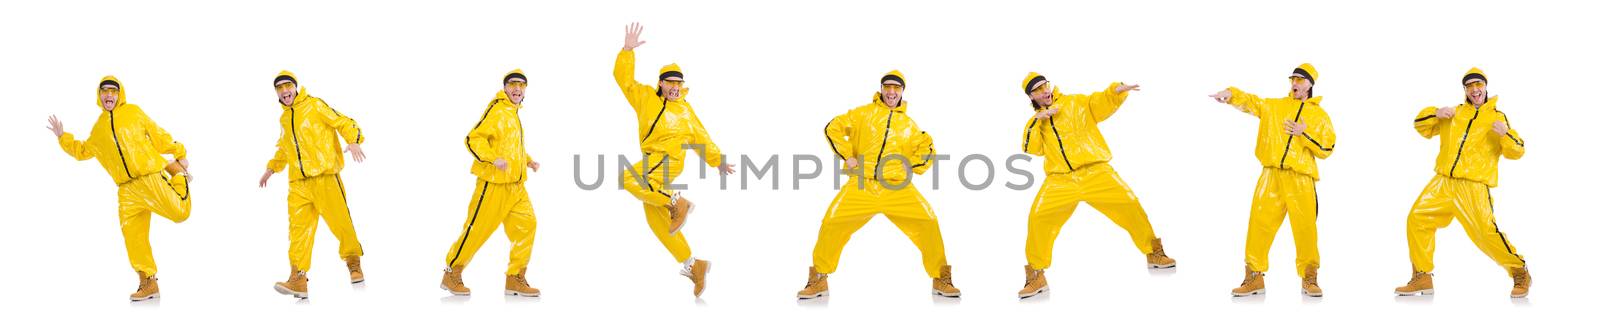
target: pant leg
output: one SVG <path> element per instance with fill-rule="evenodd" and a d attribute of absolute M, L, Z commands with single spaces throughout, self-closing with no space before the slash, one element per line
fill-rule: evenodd
<path fill-rule="evenodd" d="M 1486 255 L 1509 272 L 1511 268 L 1525 267 L 1526 263 L 1502 232 L 1498 228 L 1493 212 L 1492 199 L 1488 186 L 1484 184 L 1465 180 L 1453 180 L 1457 211 L 1462 214 L 1458 217 L 1470 240 Z"/>
<path fill-rule="evenodd" d="M 1319 200 L 1317 196 L 1315 181 L 1311 176 L 1292 172 L 1287 172 L 1282 175 L 1282 186 L 1284 198 L 1287 207 L 1291 230 L 1294 241 L 1296 253 L 1296 274 L 1303 276 L 1308 267 L 1314 266 L 1320 266 L 1320 257 L 1316 224 L 1319 210 Z"/>
<path fill-rule="evenodd" d="M 921 252 L 922 261 L 929 278 L 939 278 L 942 266 L 947 265 L 946 252 L 938 222 L 931 206 L 913 184 L 898 190 L 884 190 L 888 193 L 881 201 L 884 205 L 882 213 L 901 230 Z"/>
<path fill-rule="evenodd" d="M 356 257 L 364 255 L 363 249 L 355 231 L 352 217 L 348 208 L 347 195 L 342 180 L 337 173 L 330 176 L 319 176 L 317 180 L 314 200 L 321 216 L 340 245 L 339 254 L 341 258 Z"/>
<path fill-rule="evenodd" d="M 1128 233 L 1134 244 L 1141 254 L 1148 254 L 1152 252 L 1155 235 L 1147 214 L 1131 189 L 1108 164 L 1098 164 L 1090 167 L 1083 183 L 1084 198 L 1087 202 Z"/>
<path fill-rule="evenodd" d="M 526 268 L 531 257 L 531 249 L 534 244 L 537 222 L 529 200 L 525 186 L 521 184 L 514 184 L 512 203 L 509 211 L 505 219 L 504 232 L 511 244 L 506 275 L 516 275 Z"/>
<path fill-rule="evenodd" d="M 168 177 L 163 173 L 156 173 L 138 180 L 137 182 L 146 186 L 143 193 L 148 200 L 146 204 L 152 212 L 176 223 L 182 223 L 190 216 L 192 207 L 189 197 L 188 177 Z"/>
<path fill-rule="evenodd" d="M 130 265 L 135 270 L 147 276 L 155 275 L 158 269 L 154 260 L 149 238 L 150 211 L 144 207 L 136 192 L 130 189 L 133 185 L 125 185 L 119 187 L 118 195 L 119 201 L 118 211 L 120 224 Z"/>
<path fill-rule="evenodd" d="M 853 233 L 857 231 L 879 212 L 874 203 L 877 199 L 867 189 L 850 185 L 857 185 L 856 177 L 852 177 L 848 185 L 841 188 L 824 215 L 813 252 L 813 265 L 819 273 L 828 274 L 836 271 L 843 249 Z M 865 188 L 875 187 L 870 185 Z"/>
<path fill-rule="evenodd" d="M 504 201 L 507 196 L 503 190 L 488 182 L 481 179 L 477 181 L 479 188 L 474 194 L 474 201 L 469 204 L 468 218 L 464 224 L 463 231 L 447 253 L 445 259 L 447 266 L 460 266 L 464 268 L 470 263 L 474 255 L 483 244 L 493 233 L 506 216 Z"/>
<path fill-rule="evenodd" d="M 1049 268 L 1052 264 L 1054 243 L 1063 225 L 1073 213 L 1080 202 L 1067 174 L 1052 174 L 1047 175 L 1032 204 L 1028 220 L 1028 231 L 1025 246 L 1025 253 L 1028 264 L 1033 268 L 1041 270 Z"/>
<path fill-rule="evenodd" d="M 692 251 L 683 231 L 679 231 L 675 234 L 669 232 L 671 220 L 671 215 L 668 208 L 645 203 L 643 208 L 649 229 L 669 252 L 676 262 L 684 262 L 692 256 Z"/>
<path fill-rule="evenodd" d="M 1283 173 L 1287 171 L 1270 168 L 1264 168 L 1253 197 L 1246 243 L 1246 263 L 1251 270 L 1261 272 L 1267 271 L 1269 264 L 1268 259 L 1270 248 L 1277 232 L 1283 221 L 1287 211 L 1285 202 L 1280 193 L 1280 187 L 1276 178 L 1278 173 Z"/>
<path fill-rule="evenodd" d="M 310 258 L 313 248 L 319 214 L 319 210 L 316 205 L 314 179 L 303 179 L 296 181 L 290 181 L 287 201 L 289 225 L 289 241 L 288 256 L 292 267 L 301 271 L 308 271 L 311 264 Z"/>
<path fill-rule="evenodd" d="M 1448 226 L 1455 214 L 1455 208 L 1453 196 L 1446 192 L 1445 187 L 1446 177 L 1436 175 L 1424 188 L 1415 201 L 1408 216 L 1406 226 L 1409 255 L 1415 271 L 1430 272 L 1434 270 L 1433 256 L 1435 249 L 1435 234 L 1438 229 Z"/>
<path fill-rule="evenodd" d="M 633 164 L 632 169 L 644 175 L 638 176 L 624 170 L 618 177 L 624 189 L 647 205 L 659 207 L 667 206 L 671 202 L 672 190 L 665 189 L 667 174 L 676 178 L 676 172 L 681 172 L 681 162 L 671 160 L 665 155 L 651 155 L 648 160 Z"/>

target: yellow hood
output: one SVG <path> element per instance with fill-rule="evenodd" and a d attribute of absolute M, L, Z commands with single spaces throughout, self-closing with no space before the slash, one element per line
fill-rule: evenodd
<path fill-rule="evenodd" d="M 113 82 L 118 88 L 118 93 L 116 105 L 114 107 L 120 107 L 123 105 L 127 104 L 125 86 L 116 77 L 109 75 L 103 77 L 101 82 L 96 87 L 95 105 L 102 110 L 104 109 L 99 100 L 100 100 L 98 89 L 106 82 Z"/>

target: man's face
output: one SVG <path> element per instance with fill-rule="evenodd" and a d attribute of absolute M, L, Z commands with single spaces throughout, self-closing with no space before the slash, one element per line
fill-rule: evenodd
<path fill-rule="evenodd" d="M 1290 77 L 1292 94 L 1295 99 L 1309 99 L 1309 92 L 1312 85 L 1310 81 L 1303 77 L 1297 75 Z"/>
<path fill-rule="evenodd" d="M 524 98 L 525 90 L 527 86 L 527 82 L 525 80 L 518 78 L 508 80 L 504 88 L 504 91 L 508 98 L 515 104 L 521 104 Z"/>
<path fill-rule="evenodd" d="M 661 90 L 662 96 L 668 100 L 677 100 L 681 98 L 684 86 L 684 81 L 680 78 L 674 77 L 670 77 L 659 81 L 658 86 Z"/>
<path fill-rule="evenodd" d="M 104 110 L 109 111 L 115 108 L 120 88 L 114 85 L 104 85 L 99 88 L 98 93 L 101 104 Z"/>
<path fill-rule="evenodd" d="M 882 84 L 880 94 L 884 103 L 889 106 L 898 106 L 901 100 L 904 86 L 898 82 L 888 81 Z"/>
<path fill-rule="evenodd" d="M 297 96 L 298 93 L 296 84 L 291 81 L 286 80 L 275 83 L 275 89 L 281 104 L 287 106 L 291 105 Z"/>
<path fill-rule="evenodd" d="M 1043 107 L 1044 106 L 1048 106 L 1052 104 L 1053 94 L 1050 83 L 1046 81 L 1039 84 L 1031 90 L 1029 92 L 1029 96 L 1035 105 Z"/>
<path fill-rule="evenodd" d="M 1480 105 L 1484 104 L 1487 98 L 1487 93 L 1486 82 L 1478 79 L 1473 79 L 1464 86 L 1464 92 L 1468 101 L 1475 105 Z"/>

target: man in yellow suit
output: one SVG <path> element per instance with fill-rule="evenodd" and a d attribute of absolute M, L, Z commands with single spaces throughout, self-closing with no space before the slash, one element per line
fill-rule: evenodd
<path fill-rule="evenodd" d="M 289 259 L 291 271 L 287 281 L 275 283 L 274 288 L 278 293 L 304 299 L 308 297 L 307 272 L 311 264 L 310 258 L 319 215 L 325 221 L 329 229 L 340 243 L 340 255 L 346 262 L 352 283 L 361 283 L 365 279 L 359 262 L 363 251 L 354 229 L 340 172 L 344 164 L 342 152 L 349 152 L 355 161 L 360 162 L 365 158 L 361 145 L 365 139 L 355 120 L 338 112 L 321 99 L 309 95 L 292 72 L 283 71 L 272 80 L 283 112 L 280 118 L 281 133 L 276 145 L 277 150 L 257 184 L 264 189 L 273 174 L 286 171 L 289 175 L 288 209 L 289 223 Z M 339 141 L 340 136 L 347 142 L 342 151 Z"/>
<path fill-rule="evenodd" d="M 96 158 L 117 185 L 118 213 L 129 261 L 139 278 L 139 286 L 129 297 L 136 302 L 160 297 L 156 276 L 157 270 L 149 240 L 150 216 L 153 212 L 176 223 L 184 222 L 191 214 L 188 166 L 185 147 L 159 126 L 136 105 L 127 103 L 123 84 L 116 77 L 106 76 L 99 82 L 97 100 L 102 112 L 84 141 L 76 140 L 72 134 L 65 131 L 61 122 L 53 115 L 49 119 L 49 128 L 56 137 L 61 148 L 74 159 L 81 160 Z M 171 154 L 173 160 L 163 159 L 162 154 Z"/>
<path fill-rule="evenodd" d="M 648 225 L 654 234 L 682 266 L 680 274 L 692 280 L 694 296 L 698 297 L 705 290 L 710 261 L 693 258 L 687 239 L 679 232 L 693 208 L 693 203 L 668 187 L 686 166 L 687 148 L 694 148 L 707 165 L 716 167 L 721 175 L 727 175 L 735 172 L 732 164 L 725 163 L 720 149 L 712 140 L 685 97 L 688 90 L 685 86 L 683 72 L 677 64 L 669 64 L 660 69 L 656 88 L 634 80 L 635 60 L 634 49 L 646 42 L 639 39 L 643 27 L 635 22 L 626 28 L 624 46 L 617 56 L 613 75 L 626 99 L 635 112 L 640 146 L 645 158 L 618 176 L 623 188 L 642 202 Z"/>
<path fill-rule="evenodd" d="M 1131 91 L 1139 91 L 1139 86 L 1113 82 L 1105 90 L 1087 95 L 1059 93 L 1040 73 L 1029 73 L 1024 79 L 1022 89 L 1031 101 L 1034 112 L 1025 129 L 1022 143 L 1024 152 L 1045 158 L 1046 178 L 1035 199 L 1030 211 L 1026 244 L 1025 286 L 1018 293 L 1019 298 L 1026 298 L 1049 291 L 1043 271 L 1051 265 L 1054 242 L 1067 219 L 1071 216 L 1080 202 L 1087 202 L 1128 232 L 1138 250 L 1145 255 L 1148 268 L 1173 268 L 1177 262 L 1166 255 L 1160 239 L 1155 236 L 1147 215 L 1135 195 L 1109 163 L 1111 153 L 1097 126 L 1118 110 Z"/>
<path fill-rule="evenodd" d="M 1268 257 L 1270 246 L 1287 212 L 1295 242 L 1297 271 L 1302 277 L 1302 295 L 1319 298 L 1323 292 L 1316 280 L 1320 262 L 1315 225 L 1319 207 L 1315 184 L 1319 177 L 1315 160 L 1328 158 L 1334 150 L 1335 134 L 1330 118 L 1320 105 L 1321 98 L 1312 93 L 1319 73 L 1309 64 L 1301 64 L 1290 75 L 1291 92 L 1285 98 L 1262 98 L 1231 87 L 1210 96 L 1218 102 L 1228 104 L 1259 119 L 1255 155 L 1263 167 L 1253 198 L 1246 244 L 1246 260 L 1245 278 L 1239 287 L 1232 290 L 1234 297 L 1265 293 L 1264 273 L 1268 268 Z"/>
<path fill-rule="evenodd" d="M 526 152 L 523 141 L 523 129 L 519 113 L 528 83 L 526 75 L 519 69 L 506 74 L 502 80 L 503 88 L 489 104 L 482 117 L 465 138 L 467 149 L 474 159 L 471 171 L 478 179 L 462 232 L 445 255 L 446 266 L 440 287 L 456 295 L 470 295 L 470 290 L 463 283 L 461 273 L 476 253 L 503 221 L 505 228 L 505 234 L 512 243 L 504 291 L 505 295 L 536 297 L 540 294 L 539 290 L 530 286 L 526 279 L 526 269 L 535 235 L 536 221 L 524 183 L 526 179 L 525 168 L 537 171 L 540 165 Z"/>
<path fill-rule="evenodd" d="M 825 126 L 825 134 L 833 153 L 851 170 L 849 182 L 838 193 L 825 213 L 813 253 L 813 262 L 806 286 L 796 294 L 800 300 L 828 296 L 827 277 L 836 270 L 843 248 L 851 235 L 879 214 L 885 215 L 906 235 L 921 252 L 924 269 L 932 281 L 932 295 L 956 298 L 962 293 L 953 285 L 950 267 L 947 263 L 941 232 L 931 206 L 910 181 L 911 173 L 921 174 L 932 167 L 935 153 L 931 136 L 921 130 L 907 114 L 907 104 L 901 97 L 907 81 L 900 71 L 891 71 L 880 78 L 881 90 L 874 95 L 873 101 L 835 117 Z"/>
<path fill-rule="evenodd" d="M 1511 127 L 1505 113 L 1496 108 L 1497 96 L 1489 96 L 1487 92 L 1487 78 L 1481 70 L 1472 67 L 1462 79 L 1466 102 L 1455 106 L 1425 108 L 1414 118 L 1414 127 L 1425 138 L 1440 137 L 1440 150 L 1436 158 L 1435 175 L 1415 201 L 1407 221 L 1407 233 L 1413 276 L 1407 284 L 1395 289 L 1397 295 L 1433 294 L 1432 272 L 1436 230 L 1448 226 L 1452 219 L 1459 221 L 1470 239 L 1480 250 L 1505 269 L 1513 280 L 1511 298 L 1522 298 L 1528 294 L 1531 279 L 1524 260 L 1497 226 L 1490 189 L 1498 185 L 1498 165 L 1499 158 L 1520 159 L 1525 153 L 1523 138 Z"/>

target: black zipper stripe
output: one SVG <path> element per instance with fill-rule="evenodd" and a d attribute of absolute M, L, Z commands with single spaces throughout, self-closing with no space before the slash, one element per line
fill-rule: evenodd
<path fill-rule="evenodd" d="M 889 137 L 890 131 L 892 127 L 893 112 L 892 108 L 888 113 L 883 137 L 883 141 L 880 146 L 880 150 L 875 161 L 875 170 L 878 179 L 882 180 L 882 167 L 878 167 L 877 165 L 882 163 L 882 159 Z"/>
<path fill-rule="evenodd" d="M 448 265 L 454 267 L 462 252 L 465 244 L 470 237 L 470 233 L 475 223 L 481 207 L 483 200 L 487 193 L 487 188 L 489 183 L 485 180 L 478 200 L 472 212 L 472 216 L 469 221 L 468 225 L 462 234 L 461 241 L 457 247 L 457 251 L 455 255 L 451 260 Z"/>
<path fill-rule="evenodd" d="M 1064 146 L 1059 133 L 1059 130 L 1054 123 L 1053 120 L 1054 115 L 1051 115 L 1049 125 L 1050 125 L 1055 137 L 1058 144 L 1058 149 L 1062 156 L 1063 160 L 1067 165 L 1069 169 L 1069 172 L 1075 169 L 1070 161 L 1067 156 L 1067 154 L 1064 149 Z"/>
<path fill-rule="evenodd" d="M 1025 133 L 1023 147 L 1023 151 L 1026 153 L 1031 142 L 1031 134 L 1032 130 L 1036 124 L 1038 119 L 1037 118 L 1033 118 L 1025 129 Z"/>
<path fill-rule="evenodd" d="M 1491 218 L 1491 225 L 1495 230 L 1496 234 L 1500 237 L 1504 247 L 1506 248 L 1507 252 L 1518 258 L 1518 260 L 1522 262 L 1524 266 L 1526 266 L 1526 262 L 1521 255 L 1514 252 L 1507 239 L 1503 233 L 1498 229 L 1497 221 Z M 1492 217 L 1494 212 L 1492 194 L 1488 185 L 1484 184 L 1486 195 L 1489 201 L 1488 202 Z"/>
<path fill-rule="evenodd" d="M 1280 160 L 1280 169 L 1284 169 L 1287 156 L 1289 154 L 1290 150 L 1294 137 L 1290 136 L 1286 141 L 1284 152 Z M 1294 122 L 1299 122 L 1306 102 L 1301 102 L 1295 117 Z"/>
<path fill-rule="evenodd" d="M 1423 117 L 1415 119 L 1414 122 L 1420 122 L 1435 118 L 1436 118 L 1436 115 L 1428 115 Z"/>
<path fill-rule="evenodd" d="M 1301 133 L 1307 140 L 1311 142 L 1319 149 L 1323 151 L 1332 151 L 1334 147 L 1332 146 L 1324 147 L 1317 141 L 1314 138 L 1310 137 L 1308 133 Z"/>
<path fill-rule="evenodd" d="M 653 133 L 653 132 L 668 106 L 667 103 L 669 102 L 663 97 L 662 103 L 663 105 L 661 109 L 658 114 L 652 122 L 650 127 L 645 136 L 640 139 L 641 146 Z"/>
<path fill-rule="evenodd" d="M 825 124 L 824 133 L 825 137 L 829 143 L 832 149 L 838 157 L 842 160 L 848 159 L 838 150 L 836 145 L 832 138 L 828 136 L 827 131 L 828 128 L 831 127 L 833 120 L 830 120 L 826 126 Z"/>
<path fill-rule="evenodd" d="M 291 103 L 290 109 L 291 121 L 288 128 L 290 129 L 296 153 L 296 165 L 302 173 L 303 178 L 309 178 L 309 176 L 304 169 L 304 164 L 296 129 L 298 126 L 295 115 L 297 113 Z"/>
<path fill-rule="evenodd" d="M 498 100 L 491 102 L 484 112 L 483 115 L 478 122 L 472 129 L 464 141 L 469 151 L 474 157 L 477 160 L 481 162 L 489 162 L 489 161 L 482 159 L 472 148 L 470 144 L 471 132 L 476 130 L 481 127 L 484 122 Z"/>
<path fill-rule="evenodd" d="M 108 119 L 110 124 L 110 128 L 111 136 L 113 137 L 114 145 L 117 149 L 118 155 L 121 162 L 124 167 L 125 174 L 128 176 L 130 181 L 134 179 L 128 167 L 125 156 L 124 156 L 117 133 L 117 129 L 115 125 L 115 120 L 116 114 L 111 110 L 106 111 L 109 115 Z"/>
<path fill-rule="evenodd" d="M 1449 174 L 1450 177 L 1455 177 L 1454 172 L 1460 160 L 1467 140 L 1470 134 L 1470 131 L 1475 120 L 1481 113 L 1481 107 L 1475 107 L 1473 118 L 1470 119 L 1467 126 L 1463 132 L 1462 140 L 1458 146 L 1458 151 Z"/>
<path fill-rule="evenodd" d="M 1516 136 L 1512 134 L 1508 131 L 1505 135 L 1509 137 L 1519 146 L 1525 146 L 1522 140 L 1517 138 Z M 1501 114 L 1505 121 L 1507 128 L 1509 128 L 1509 120 L 1504 112 L 1497 109 L 1496 107 L 1495 111 Z"/>

